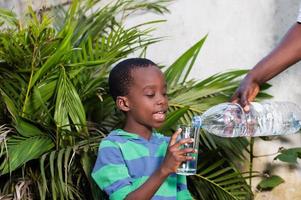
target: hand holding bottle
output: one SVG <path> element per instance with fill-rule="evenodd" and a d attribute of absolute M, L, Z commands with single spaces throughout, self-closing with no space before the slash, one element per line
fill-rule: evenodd
<path fill-rule="evenodd" d="M 247 113 L 250 109 L 250 102 L 254 101 L 255 97 L 256 97 L 260 90 L 260 86 L 259 84 L 254 77 L 250 74 L 248 75 L 247 75 L 241 83 L 237 90 L 235 92 L 231 99 L 231 102 L 240 104 Z"/>

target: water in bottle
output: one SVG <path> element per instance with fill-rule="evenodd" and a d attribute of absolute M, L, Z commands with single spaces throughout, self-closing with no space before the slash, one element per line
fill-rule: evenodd
<path fill-rule="evenodd" d="M 267 101 L 269 102 L 259 103 L 253 102 L 251 103 L 249 112 L 245 112 L 239 104 L 231 103 L 223 103 L 213 107 L 203 113 L 203 115 L 194 117 L 193 123 L 199 123 L 205 131 L 222 137 L 234 137 L 251 136 L 249 137 L 263 136 L 284 135 L 298 132 L 301 126 L 301 111 L 300 107 L 293 103 L 289 102 L 275 102 Z"/>

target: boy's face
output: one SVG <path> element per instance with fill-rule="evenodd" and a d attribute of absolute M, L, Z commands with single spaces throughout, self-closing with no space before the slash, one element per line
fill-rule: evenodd
<path fill-rule="evenodd" d="M 144 68 L 137 68 L 131 71 L 131 75 L 133 80 L 129 88 L 129 92 L 125 97 L 128 108 L 126 111 L 127 121 L 133 129 L 138 128 L 145 127 L 149 129 L 152 128 L 159 128 L 163 123 L 166 117 L 166 114 L 168 107 L 167 89 L 166 84 L 163 73 L 155 66 L 149 66 Z"/>

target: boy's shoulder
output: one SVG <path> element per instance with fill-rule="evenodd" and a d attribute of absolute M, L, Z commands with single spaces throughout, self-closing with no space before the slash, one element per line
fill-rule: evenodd
<path fill-rule="evenodd" d="M 154 132 L 153 135 L 155 137 L 159 140 L 164 141 L 167 143 L 169 143 L 170 139 L 170 137 L 164 135 L 158 132 Z"/>
<path fill-rule="evenodd" d="M 114 129 L 116 130 L 112 130 L 103 140 L 104 141 L 110 141 L 114 142 L 123 143 L 127 141 L 129 137 L 132 137 L 126 133 L 126 132 L 121 129 Z"/>
<path fill-rule="evenodd" d="M 139 140 L 140 137 L 138 135 L 131 133 L 129 133 L 125 131 L 122 129 L 114 129 L 116 130 L 112 130 L 101 142 L 102 143 L 110 143 L 121 144 L 129 142 L 127 141 Z"/>

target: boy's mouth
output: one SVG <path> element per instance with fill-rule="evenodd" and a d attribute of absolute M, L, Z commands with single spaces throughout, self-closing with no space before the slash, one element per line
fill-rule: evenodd
<path fill-rule="evenodd" d="M 157 121 L 164 121 L 166 117 L 166 111 L 157 111 L 159 112 L 155 112 L 153 115 L 154 119 Z"/>

